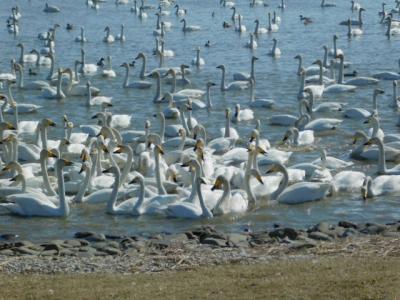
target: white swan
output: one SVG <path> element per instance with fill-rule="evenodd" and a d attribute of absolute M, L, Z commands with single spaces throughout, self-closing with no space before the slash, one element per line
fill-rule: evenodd
<path fill-rule="evenodd" d="M 246 89 L 250 87 L 250 85 L 249 81 L 245 81 L 241 80 L 235 81 L 232 82 L 227 85 L 225 84 L 226 70 L 224 65 L 220 65 L 216 67 L 222 70 L 221 87 L 221 91 L 236 90 L 241 90 Z"/>
<path fill-rule="evenodd" d="M 338 192 L 355 192 L 360 190 L 362 186 L 366 176 L 363 172 L 355 171 L 349 171 L 345 170 L 347 171 L 342 171 L 336 174 L 333 178 L 333 182 Z"/>
<path fill-rule="evenodd" d="M 225 126 L 226 127 L 220 128 L 220 133 L 222 137 L 229 138 L 239 139 L 239 135 L 235 128 L 231 128 L 230 124 L 231 118 L 231 111 L 228 107 L 225 111 L 225 119 L 226 121 Z"/>
<path fill-rule="evenodd" d="M 273 46 L 268 54 L 269 55 L 275 58 L 277 58 L 281 56 L 281 51 L 277 46 L 277 41 L 274 37 L 273 40 Z"/>
<path fill-rule="evenodd" d="M 183 26 L 182 31 L 185 32 L 190 32 L 197 31 L 201 30 L 201 27 L 199 26 L 191 25 L 187 25 L 186 19 L 181 19 L 183 20 L 179 21 L 183 23 Z"/>
<path fill-rule="evenodd" d="M 45 4 L 45 8 L 43 10 L 44 12 L 49 13 L 56 13 L 60 12 L 60 9 L 56 6 L 52 5 L 48 5 L 47 1 Z"/>
<path fill-rule="evenodd" d="M 112 59 L 110 55 L 108 55 L 107 58 L 107 68 L 102 70 L 101 72 L 101 76 L 107 78 L 112 78 L 116 77 L 116 73 L 115 72 L 112 68 Z"/>
<path fill-rule="evenodd" d="M 373 74 L 372 77 L 375 78 L 382 80 L 399 80 L 400 78 L 400 73 L 396 72 L 386 71 L 382 72 L 381 72 Z M 399 67 L 400 65 L 400 58 L 398 61 Z"/>
<path fill-rule="evenodd" d="M 86 53 L 82 48 L 81 50 L 81 64 L 80 73 L 87 75 L 94 75 L 98 70 L 98 66 L 95 64 L 87 64 L 86 61 Z"/>
<path fill-rule="evenodd" d="M 338 57 L 340 60 L 340 66 L 339 71 L 338 82 L 337 84 L 333 84 L 325 88 L 324 92 L 327 94 L 336 94 L 346 92 L 352 92 L 356 90 L 357 86 L 356 84 L 353 85 L 349 82 L 344 82 L 344 58 L 343 54 L 339 54 Z M 363 79 L 360 80 L 363 81 Z"/>
<path fill-rule="evenodd" d="M 34 54 L 24 54 L 24 47 L 23 43 L 20 43 L 16 46 L 20 48 L 20 54 L 19 63 L 23 65 L 25 62 L 28 63 L 35 63 L 36 61 L 36 55 Z"/>
<path fill-rule="evenodd" d="M 363 34 L 363 30 L 359 28 L 356 28 L 352 29 L 351 21 L 352 20 L 348 19 L 347 24 L 348 28 L 348 32 L 347 33 L 348 37 L 350 38 L 354 36 L 359 36 Z"/>
<path fill-rule="evenodd" d="M 250 73 L 242 72 L 238 72 L 233 74 L 233 79 L 236 81 L 244 81 L 252 79 L 255 81 L 255 62 L 259 59 L 255 56 L 252 56 L 250 69 Z M 251 35 L 252 37 L 252 34 Z"/>
<path fill-rule="evenodd" d="M 400 165 L 398 165 L 390 169 L 387 169 L 386 164 L 385 149 L 384 145 L 382 141 L 379 137 L 372 137 L 369 141 L 364 144 L 366 145 L 370 145 L 374 144 L 377 145 L 379 150 L 378 167 L 377 173 L 381 175 L 400 175 Z M 400 155 L 400 151 L 396 151 L 399 153 Z"/>
<path fill-rule="evenodd" d="M 255 99 L 255 83 L 253 79 L 251 77 L 250 80 L 250 94 L 251 92 L 249 106 L 255 108 L 271 108 L 275 105 L 275 101 L 272 99 Z"/>
<path fill-rule="evenodd" d="M 75 42 L 84 43 L 88 42 L 87 41 L 87 37 L 86 39 L 84 32 L 85 30 L 84 26 L 81 26 L 80 31 L 80 35 L 75 38 Z"/>
<path fill-rule="evenodd" d="M 126 40 L 126 38 L 124 32 L 124 24 L 121 24 L 121 30 L 119 34 L 115 37 L 115 40 L 122 42 L 125 42 Z"/>
<path fill-rule="evenodd" d="M 200 47 L 197 47 L 195 51 L 196 51 L 196 57 L 192 59 L 192 65 L 196 65 L 198 67 L 205 65 L 205 61 L 204 59 L 200 57 Z"/>
<path fill-rule="evenodd" d="M 43 199 L 34 194 L 24 193 L 26 194 L 19 194 L 13 195 L 7 198 L 8 203 L 0 203 L 0 207 L 3 207 L 10 211 L 10 213 L 15 214 L 22 216 L 30 216 L 53 217 L 66 217 L 69 215 L 70 209 L 67 201 L 65 197 L 64 183 L 63 174 L 63 167 L 72 165 L 72 163 L 68 161 L 62 159 L 58 159 L 56 163 L 56 168 L 58 183 L 59 203 L 59 207 L 50 201 L 44 202 Z"/>
<path fill-rule="evenodd" d="M 286 132 L 282 140 L 283 142 L 287 141 L 291 141 L 294 145 L 298 146 L 309 145 L 314 143 L 314 133 L 312 130 L 308 130 L 300 131 L 296 128 L 294 127 L 290 127 Z"/>
<path fill-rule="evenodd" d="M 333 194 L 335 190 L 333 183 L 307 182 L 301 182 L 288 186 L 289 176 L 286 167 L 281 164 L 277 163 L 271 166 L 269 172 L 281 172 L 283 175 L 282 183 L 280 184 L 278 189 L 271 195 L 272 199 L 276 199 L 279 203 L 290 204 L 299 204 L 313 201 L 317 201 L 322 199 L 328 196 Z"/>
<path fill-rule="evenodd" d="M 103 42 L 108 43 L 113 43 L 115 40 L 114 36 L 110 33 L 111 31 L 111 30 L 109 26 L 107 26 L 104 30 L 106 33 L 105 37 L 103 38 Z"/>
<path fill-rule="evenodd" d="M 337 44 L 338 36 L 335 34 L 333 37 L 333 42 L 334 48 L 329 51 L 329 55 L 335 57 L 333 58 L 339 57 L 337 56 L 341 54 L 344 55 L 344 52 L 340 49 L 337 48 Z"/>
<path fill-rule="evenodd" d="M 241 109 L 240 104 L 236 104 L 235 107 L 235 112 L 233 118 L 232 116 L 232 121 L 234 122 L 238 122 L 251 120 L 254 119 L 254 112 L 250 109 Z"/>
<path fill-rule="evenodd" d="M 278 32 L 279 30 L 279 28 L 278 24 L 274 23 L 272 23 L 271 19 L 271 15 L 272 14 L 268 13 L 268 32 L 272 33 L 273 32 Z"/>
<path fill-rule="evenodd" d="M 45 88 L 50 88 L 50 86 L 48 82 L 44 81 L 31 81 L 26 84 L 24 84 L 24 76 L 23 72 L 24 70 L 23 66 L 19 64 L 15 64 L 15 68 L 19 76 L 17 79 L 18 79 L 18 84 L 17 82 L 18 89 L 23 90 L 41 90 Z"/>
<path fill-rule="evenodd" d="M 55 99 L 60 100 L 58 99 L 63 99 L 66 97 L 64 93 L 61 88 L 62 71 L 59 67 L 58 71 L 57 80 L 57 85 L 56 89 L 55 89 L 51 87 L 43 88 L 43 92 L 42 96 L 45 98 L 50 99 Z"/>
<path fill-rule="evenodd" d="M 125 62 L 120 66 L 125 68 L 125 76 L 123 84 L 123 88 L 129 88 L 146 89 L 150 88 L 152 86 L 152 82 L 141 80 L 135 81 L 131 83 L 129 83 L 129 74 L 130 68 L 129 64 Z"/>
<path fill-rule="evenodd" d="M 103 103 L 110 104 L 111 104 L 112 98 L 112 97 L 101 96 L 97 96 L 92 98 L 91 89 L 91 84 L 88 80 L 86 85 L 87 87 L 87 95 L 86 106 L 90 107 L 91 106 L 98 105 L 102 105 Z"/>
<path fill-rule="evenodd" d="M 366 119 L 373 115 L 378 115 L 377 96 L 380 94 L 384 94 L 384 91 L 379 89 L 375 89 L 373 95 L 373 105 L 372 103 L 373 110 L 371 111 L 361 108 L 350 108 L 345 110 L 344 112 L 344 116 L 348 118 L 355 119 Z"/>
<path fill-rule="evenodd" d="M 260 34 L 268 33 L 268 29 L 263 27 L 260 27 L 259 22 L 259 20 L 257 19 L 253 22 L 256 24 L 255 27 L 254 33 L 255 35 Z"/>
<path fill-rule="evenodd" d="M 250 33 L 249 36 L 250 38 L 248 42 L 246 42 L 245 46 L 248 48 L 252 49 L 256 49 L 258 46 L 258 45 L 254 38 L 254 34 L 252 33 Z"/>
<path fill-rule="evenodd" d="M 238 17 L 238 25 L 239 26 L 235 27 L 235 31 L 238 31 L 240 33 L 246 32 L 246 30 L 247 30 L 245 25 L 242 24 L 243 17 L 240 14 Z"/>
<path fill-rule="evenodd" d="M 366 177 L 364 181 L 361 189 L 361 193 L 364 200 L 377 196 L 392 194 L 398 194 L 400 191 L 400 176 L 396 175 L 382 175 L 373 179 L 369 176 Z"/>

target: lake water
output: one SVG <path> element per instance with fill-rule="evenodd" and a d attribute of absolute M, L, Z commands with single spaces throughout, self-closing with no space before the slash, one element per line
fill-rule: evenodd
<path fill-rule="evenodd" d="M 277 8 L 278 1 L 268 1 L 269 7 L 257 6 L 251 9 L 247 1 L 237 1 L 236 6 L 248 31 L 254 31 L 254 21 L 257 17 L 263 27 L 267 26 L 267 13 L 275 10 L 282 20 L 278 33 L 259 35 L 257 49 L 253 51 L 243 47 L 248 40 L 248 33 L 240 34 L 231 28 L 225 29 L 221 26 L 223 21 L 231 22 L 232 10 L 220 6 L 217 0 L 190 1 L 182 0 L 179 5 L 188 10 L 187 25 L 198 25 L 202 27 L 201 31 L 184 34 L 181 29 L 182 24 L 173 12 L 163 20 L 172 22 L 173 26 L 166 34 L 166 48 L 175 51 L 175 58 L 165 58 L 165 66 L 178 66 L 182 63 L 190 64 L 198 45 L 202 48 L 201 56 L 206 60 L 206 65 L 197 71 L 194 67 L 190 79 L 194 88 L 205 88 L 205 84 L 209 79 L 219 84 L 221 73 L 215 66 L 224 63 L 227 68 L 227 77 L 230 82 L 233 72 L 249 71 L 252 54 L 259 58 L 256 64 L 257 97 L 274 99 L 277 103 L 273 110 L 256 110 L 255 114 L 262 122 L 262 135 L 274 143 L 283 137 L 285 128 L 268 126 L 268 116 L 279 113 L 296 113 L 299 79 L 296 74 L 297 61 L 293 59 L 295 55 L 302 54 L 306 65 L 323 56 L 322 44 L 332 47 L 332 37 L 335 32 L 339 36 L 338 45 L 360 75 L 367 76 L 382 70 L 398 71 L 397 61 L 400 37 L 387 38 L 378 13 L 381 7 L 379 1 L 361 1 L 365 11 L 364 35 L 348 41 L 346 26 L 338 26 L 339 22 L 349 18 L 356 19 L 358 14 L 350 11 L 350 1 L 337 1 L 337 7 L 321 9 L 319 0 L 291 0 L 284 11 Z M 148 70 L 158 66 L 158 59 L 151 54 L 154 46 L 155 11 L 148 11 L 148 19 L 142 21 L 129 11 L 132 4 L 116 6 L 112 0 L 102 4 L 98 11 L 88 8 L 83 1 L 50 1 L 62 9 L 59 14 L 46 14 L 42 11 L 45 1 L 0 1 L 0 14 L 2 21 L 7 18 L 13 5 L 18 5 L 22 14 L 20 34 L 15 37 L 7 32 L 4 22 L 0 34 L 0 72 L 9 72 L 10 58 L 19 56 L 18 42 L 24 42 L 26 50 L 43 48 L 43 43 L 36 38 L 39 32 L 43 32 L 56 23 L 61 25 L 56 37 L 56 64 L 61 67 L 72 67 L 75 60 L 80 58 L 81 44 L 73 42 L 79 34 L 79 26 L 85 26 L 88 43 L 84 44 L 87 63 L 96 63 L 99 58 L 109 55 L 113 56 L 113 67 L 119 76 L 112 79 L 104 79 L 99 76 L 90 77 L 92 84 L 101 89 L 103 95 L 113 97 L 113 113 L 129 113 L 133 115 L 132 128 L 142 130 L 145 120 L 166 106 L 152 104 L 155 86 L 151 90 L 122 89 L 124 70 L 118 66 L 122 63 L 133 60 L 140 51 L 146 53 L 148 58 Z M 76 231 L 87 230 L 124 233 L 181 231 L 202 224 L 214 224 L 228 231 L 240 230 L 246 227 L 261 228 L 277 223 L 302 227 L 323 220 L 334 222 L 340 220 L 383 222 L 400 218 L 400 201 L 396 196 L 378 197 L 363 203 L 359 194 L 343 194 L 318 202 L 294 206 L 281 205 L 265 206 L 256 211 L 236 217 L 228 216 L 205 220 L 192 221 L 147 217 L 117 217 L 104 214 L 104 206 L 74 206 L 69 217 L 65 219 L 22 218 L 0 215 L 0 232 L 14 232 L 31 239 L 41 239 L 69 237 Z M 35 114 L 20 117 L 24 120 L 34 120 L 50 117 L 60 124 L 62 115 L 66 112 L 75 124 L 87 124 L 97 108 L 85 107 L 85 98 L 68 98 L 61 102 L 43 99 L 37 91 L 19 93 L 15 91 L 14 96 L 18 101 L 34 103 L 45 107 Z M 221 93 L 217 87 L 212 92 L 214 107 L 211 112 L 195 110 L 194 116 L 205 126 L 212 137 L 217 136 L 219 128 L 224 126 L 224 109 L 240 103 L 244 108 L 249 100 L 249 91 Z M 362 122 L 345 119 L 335 135 L 319 138 L 315 142 L 327 149 L 329 154 L 346 160 L 351 149 L 351 134 L 358 129 L 368 129 Z M 395 125 L 399 114 L 391 108 L 392 81 L 381 81 L 378 86 L 387 92 L 378 99 L 381 126 L 386 133 L 396 133 L 400 130 Z M 338 96 L 324 96 L 323 101 L 347 102 L 349 106 L 371 108 L 373 87 L 361 87 L 354 93 L 342 94 Z M 102 42 L 104 27 L 109 25 L 114 35 L 119 33 L 121 23 L 125 24 L 127 41 L 123 43 L 116 42 L 110 45 Z M 313 160 L 318 157 L 318 151 L 294 152 L 289 164 Z M 283 55 L 278 60 L 267 55 L 275 36 Z M 376 169 L 374 164 L 356 162 L 353 168 L 373 175 Z M 234 125 L 242 136 L 246 137 L 254 126 L 254 121 Z M 315 23 L 306 26 L 298 20 L 300 14 L 313 18 Z M 50 131 L 50 138 L 61 136 L 61 127 Z M 44 68 L 35 79 L 45 79 L 48 69 Z M 75 30 L 69 32 L 64 29 L 67 23 L 74 24 Z M 202 46 L 208 39 L 214 45 L 208 49 Z M 131 75 L 136 78 L 140 68 L 135 67 Z M 152 119 L 153 130 L 157 130 L 158 122 Z M 332 117 L 342 116 L 338 113 Z"/>

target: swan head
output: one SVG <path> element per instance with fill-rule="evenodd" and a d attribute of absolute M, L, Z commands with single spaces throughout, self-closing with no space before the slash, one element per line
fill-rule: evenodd
<path fill-rule="evenodd" d="M 21 174 L 18 174 L 10 179 L 10 182 L 14 182 L 14 185 L 16 185 L 23 182 L 25 179 L 24 175 L 22 174 L 24 173 L 19 173 Z"/>
<path fill-rule="evenodd" d="M 108 26 L 106 26 L 104 30 L 105 32 L 110 31 L 110 27 Z"/>
<path fill-rule="evenodd" d="M 372 182 L 372 178 L 370 176 L 366 176 L 364 179 L 361 189 L 361 195 L 363 199 L 363 200 L 367 200 L 368 196 L 368 188 L 371 186 Z"/>
<path fill-rule="evenodd" d="M 180 22 L 182 23 L 186 23 L 186 20 L 185 19 L 181 19 Z"/>
<path fill-rule="evenodd" d="M 320 59 L 317 60 L 312 63 L 313 64 L 317 65 L 322 66 L 323 63 L 322 62 Z"/>
<path fill-rule="evenodd" d="M 264 184 L 261 174 L 257 169 L 251 169 L 250 172 L 250 176 L 251 176 L 257 179 L 258 182 L 259 180 L 259 183 Z"/>
<path fill-rule="evenodd" d="M 142 176 L 139 172 L 135 172 L 135 174 L 131 181 L 130 180 L 129 184 L 141 183 L 145 181 L 144 180 L 143 174 Z"/>
<path fill-rule="evenodd" d="M 367 124 L 374 124 L 378 122 L 378 118 L 377 120 L 376 116 L 373 115 L 369 117 L 362 123 Z"/>
<path fill-rule="evenodd" d="M 277 162 L 273 163 L 267 171 L 266 174 L 277 173 L 275 172 L 280 172 L 285 168 L 281 163 Z"/>
<path fill-rule="evenodd" d="M 156 78 L 160 78 L 160 73 L 158 71 L 154 71 L 147 77 Z"/>
<path fill-rule="evenodd" d="M 223 70 L 225 70 L 225 66 L 223 65 L 218 65 L 216 68 Z"/>
<path fill-rule="evenodd" d="M 43 120 L 42 118 L 41 125 L 44 127 L 56 127 L 56 123 L 50 119 L 46 118 L 44 118 Z"/>
<path fill-rule="evenodd" d="M 372 137 L 372 138 L 368 140 L 368 141 L 364 143 L 364 146 L 368 146 L 372 145 L 376 144 L 374 145 L 382 144 L 382 140 L 378 137 Z"/>
<path fill-rule="evenodd" d="M 22 43 L 19 43 L 15 46 L 18 47 L 23 48 L 24 47 Z"/>
<path fill-rule="evenodd" d="M 67 166 L 72 166 L 73 164 L 74 163 L 68 160 L 59 158 L 56 163 L 57 170 L 58 168 L 59 170 Z"/>
<path fill-rule="evenodd" d="M 113 166 L 109 168 L 102 171 L 102 173 L 107 174 L 112 173 L 110 174 L 114 174 L 119 173 L 119 169 L 117 167 Z"/>
<path fill-rule="evenodd" d="M 293 58 L 296 59 L 300 59 L 298 60 L 302 59 L 301 55 L 297 55 Z"/>
<path fill-rule="evenodd" d="M 204 140 L 200 138 L 198 139 L 197 139 L 194 147 L 194 151 L 197 151 L 199 149 L 203 150 L 205 146 Z"/>
<path fill-rule="evenodd" d="M 254 22 L 254 23 L 259 24 L 259 20 L 257 18 Z"/>
<path fill-rule="evenodd" d="M 11 123 L 7 122 L 2 122 L 0 123 L 0 127 L 1 129 L 10 130 L 16 130 L 16 128 Z"/>
<path fill-rule="evenodd" d="M 160 145 L 156 144 L 154 148 L 154 152 L 157 154 L 164 155 L 165 153 L 163 147 Z"/>
<path fill-rule="evenodd" d="M 83 162 L 89 161 L 90 160 L 90 156 L 87 150 L 85 149 L 83 149 L 81 153 L 80 158 L 82 161 Z"/>
<path fill-rule="evenodd" d="M 85 161 L 86 162 L 83 162 L 80 169 L 78 173 L 80 174 L 89 170 L 90 170 L 90 166 L 89 162 Z"/>
<path fill-rule="evenodd" d="M 342 54 L 338 54 L 336 57 L 337 59 L 344 60 L 344 55 Z"/>
<path fill-rule="evenodd" d="M 120 67 L 123 67 L 128 68 L 129 66 L 129 64 L 125 62 L 121 64 Z"/>
<path fill-rule="evenodd" d="M 374 96 L 381 95 L 379 94 L 384 94 L 385 93 L 384 90 L 380 89 L 374 89 Z"/>
<path fill-rule="evenodd" d="M 213 186 L 211 187 L 211 191 L 213 191 L 217 189 L 221 189 L 224 184 L 227 183 L 227 180 L 224 175 L 219 175 L 216 179 Z"/>
<path fill-rule="evenodd" d="M 259 131 L 257 129 L 253 129 L 251 133 L 249 141 L 250 143 L 257 139 L 258 136 L 259 138 Z"/>
<path fill-rule="evenodd" d="M 207 87 L 216 86 L 216 83 L 212 82 L 213 81 L 208 81 L 206 85 Z"/>

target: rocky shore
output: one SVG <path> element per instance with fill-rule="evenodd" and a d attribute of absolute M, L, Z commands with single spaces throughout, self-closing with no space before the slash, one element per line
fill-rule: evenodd
<path fill-rule="evenodd" d="M 147 237 L 139 236 L 123 236 L 89 232 L 77 232 L 73 238 L 66 240 L 53 240 L 42 244 L 19 239 L 15 234 L 0 234 L 0 272 L 7 274 L 17 273 L 34 274 L 114 272 L 121 273 L 154 272 L 188 269 L 208 265 L 231 264 L 250 264 L 267 263 L 277 259 L 287 259 L 310 258 L 329 255 L 343 255 L 347 256 L 369 254 L 385 256 L 400 256 L 400 221 L 384 224 L 369 223 L 359 224 L 343 221 L 336 224 L 320 223 L 305 229 L 297 229 L 276 225 L 271 229 L 263 231 L 224 234 L 210 225 L 179 234 L 161 234 Z"/>

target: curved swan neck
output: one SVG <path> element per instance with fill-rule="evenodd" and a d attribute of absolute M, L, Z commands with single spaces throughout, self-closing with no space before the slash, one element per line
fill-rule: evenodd
<path fill-rule="evenodd" d="M 273 198 L 271 199 L 276 199 L 284 190 L 288 186 L 289 178 L 288 172 L 286 168 L 281 164 L 277 164 L 278 167 L 280 171 L 283 175 L 283 179 L 278 188 L 275 192 L 273 192 L 271 196 Z"/>
<path fill-rule="evenodd" d="M 143 178 L 141 176 L 137 178 L 139 178 L 139 182 L 140 192 L 137 203 L 135 205 L 134 210 L 136 210 L 140 209 L 144 202 L 145 192 L 145 184 Z"/>
<path fill-rule="evenodd" d="M 211 86 L 207 86 L 206 95 L 207 107 L 208 109 L 212 108 L 212 103 L 210 94 Z"/>
<path fill-rule="evenodd" d="M 223 193 L 222 195 L 213 209 L 213 211 L 220 209 L 223 203 L 228 202 L 227 205 L 228 207 L 230 203 L 229 203 L 231 199 L 231 189 L 230 182 L 224 177 L 219 178 L 221 179 L 223 187 Z"/>
<path fill-rule="evenodd" d="M 126 87 L 124 88 L 128 87 L 129 83 L 129 74 L 130 68 L 128 64 L 125 64 L 125 76 L 124 80 L 123 87 Z"/>
<path fill-rule="evenodd" d="M 156 91 L 155 98 L 154 96 L 153 102 L 158 102 L 160 101 L 161 93 L 161 79 L 159 75 L 156 75 L 157 82 Z"/>
<path fill-rule="evenodd" d="M 297 74 L 299 75 L 301 74 L 302 66 L 302 56 L 298 55 L 298 56 L 297 58 L 299 63 L 298 66 Z"/>
<path fill-rule="evenodd" d="M 338 78 L 338 82 L 339 84 L 343 84 L 344 78 L 344 58 L 342 55 L 340 58 L 340 65 Z"/>
<path fill-rule="evenodd" d="M 121 176 L 120 185 L 124 184 L 131 169 L 133 162 L 133 151 L 130 146 L 126 146 L 127 158 L 126 162 L 124 166 L 123 172 Z"/>
<path fill-rule="evenodd" d="M 156 182 L 159 196 L 160 195 L 166 195 L 167 193 L 162 183 L 160 165 L 160 154 L 156 147 L 154 148 L 155 164 Z"/>
<path fill-rule="evenodd" d="M 111 213 L 115 212 L 119 185 L 120 179 L 120 173 L 118 169 L 119 168 L 113 168 L 114 170 L 115 181 L 114 182 L 110 198 L 107 204 L 107 212 Z"/>
<path fill-rule="evenodd" d="M 43 183 L 46 190 L 49 196 L 55 196 L 56 194 L 55 190 L 53 188 L 50 183 L 48 175 L 47 166 L 47 157 L 41 155 L 40 160 L 40 164 L 42 171 Z"/>
<path fill-rule="evenodd" d="M 387 170 L 386 167 L 386 161 L 384 145 L 380 139 L 377 139 L 377 145 L 379 150 L 378 167 L 378 173 L 381 174 L 385 174 Z"/>
<path fill-rule="evenodd" d="M 142 58 L 142 65 L 140 73 L 140 78 L 143 79 L 145 78 L 146 62 L 147 60 L 145 55 L 143 53 L 140 57 Z"/>
<path fill-rule="evenodd" d="M 206 205 L 205 206 L 205 201 L 204 201 L 202 193 L 201 188 L 200 178 L 199 177 L 196 181 L 196 187 L 199 200 L 201 209 L 202 211 L 202 216 L 206 218 L 212 218 L 213 216 L 213 215 Z"/>
<path fill-rule="evenodd" d="M 74 202 L 79 203 L 83 202 L 83 198 L 86 191 L 89 185 L 90 181 L 91 173 L 91 169 L 90 165 L 89 165 L 86 170 L 86 174 L 85 175 L 84 180 L 78 192 L 74 198 Z"/>
<path fill-rule="evenodd" d="M 63 216 L 67 216 L 68 215 L 70 210 L 69 206 L 65 197 L 65 188 L 64 184 L 63 171 L 61 165 L 60 167 L 61 162 L 59 159 L 56 164 L 56 168 L 58 183 L 58 189 L 60 204 L 59 209 Z"/>

